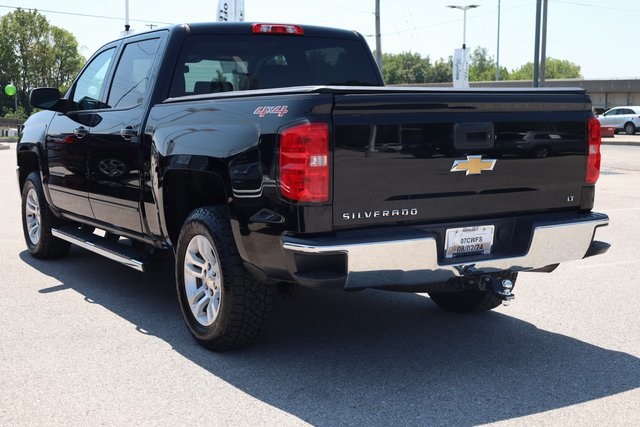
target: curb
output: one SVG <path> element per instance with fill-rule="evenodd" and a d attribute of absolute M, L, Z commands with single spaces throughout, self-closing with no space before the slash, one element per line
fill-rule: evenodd
<path fill-rule="evenodd" d="M 9 145 L 2 143 L 0 143 L 0 150 L 2 150 L 9 149 L 10 147 Z"/>
<path fill-rule="evenodd" d="M 602 138 L 602 145 L 613 145 L 634 146 L 640 146 L 640 142 L 636 141 L 622 140 L 613 140 L 613 138 Z"/>

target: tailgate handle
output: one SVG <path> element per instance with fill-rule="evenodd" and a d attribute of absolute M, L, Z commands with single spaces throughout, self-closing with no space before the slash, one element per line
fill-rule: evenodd
<path fill-rule="evenodd" d="M 460 123 L 454 125 L 454 147 L 459 150 L 476 149 L 485 149 L 494 147 L 494 128 L 493 123 Z"/>

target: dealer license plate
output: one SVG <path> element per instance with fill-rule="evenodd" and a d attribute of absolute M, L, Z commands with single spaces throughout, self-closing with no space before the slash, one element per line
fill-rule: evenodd
<path fill-rule="evenodd" d="M 477 226 L 449 229 L 446 230 L 445 253 L 445 258 L 454 258 L 462 256 L 477 255 L 483 255 L 490 254 L 493 242 L 494 232 L 495 227 L 492 225 L 486 225 L 484 226 Z"/>

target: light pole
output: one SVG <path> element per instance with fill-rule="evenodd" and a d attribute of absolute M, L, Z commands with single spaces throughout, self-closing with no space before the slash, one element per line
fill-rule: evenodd
<path fill-rule="evenodd" d="M 462 6 L 458 5 L 449 5 L 446 7 L 453 9 L 457 9 L 462 10 L 464 14 L 463 23 L 463 41 L 462 48 L 466 50 L 466 16 L 467 10 L 479 7 L 481 5 L 473 4 L 469 4 L 471 5 L 466 5 Z"/>
<path fill-rule="evenodd" d="M 496 67 L 495 80 L 498 81 L 500 80 L 499 62 L 500 50 L 500 13 L 501 9 L 500 4 L 500 0 L 498 0 L 498 12 L 497 33 L 497 41 L 496 62 Z"/>
<path fill-rule="evenodd" d="M 375 33 L 376 43 L 376 61 L 381 73 L 383 69 L 382 59 L 381 36 L 380 31 L 381 33 L 380 12 L 380 0 L 375 0 L 375 27 L 376 35 Z"/>
<path fill-rule="evenodd" d="M 455 5 L 448 5 L 447 8 L 462 10 L 464 14 L 463 31 L 463 38 L 462 49 L 455 49 L 453 59 L 453 88 L 469 88 L 469 57 L 468 52 L 466 49 L 466 16 L 467 10 L 479 7 L 479 5 L 474 4 L 464 5 L 465 6 Z"/>
<path fill-rule="evenodd" d="M 127 35 L 132 32 L 130 28 L 129 13 L 129 0 L 125 0 L 125 23 L 124 28 L 125 26 L 125 31 L 120 34 L 123 36 Z"/>

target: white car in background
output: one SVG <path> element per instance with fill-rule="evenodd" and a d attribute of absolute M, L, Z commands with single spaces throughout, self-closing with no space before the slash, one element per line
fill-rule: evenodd
<path fill-rule="evenodd" d="M 620 130 L 624 130 L 626 134 L 631 135 L 635 134 L 640 127 L 640 106 L 626 106 L 622 107 L 616 107 L 609 110 L 600 115 L 598 119 L 600 122 L 601 126 L 616 126 L 616 131 Z"/>

